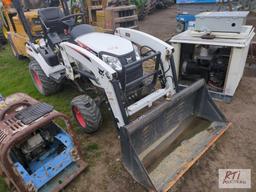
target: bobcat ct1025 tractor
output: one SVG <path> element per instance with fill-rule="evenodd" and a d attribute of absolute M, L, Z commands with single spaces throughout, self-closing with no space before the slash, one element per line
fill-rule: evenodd
<path fill-rule="evenodd" d="M 38 10 L 39 16 L 44 33 L 42 37 L 35 42 L 32 37 L 27 43 L 27 51 L 32 60 L 29 66 L 30 72 L 34 83 L 39 92 L 45 95 L 53 94 L 59 90 L 63 82 L 67 79 L 75 83 L 79 90 L 83 90 L 84 94 L 75 98 L 71 101 L 74 117 L 86 133 L 96 132 L 101 125 L 102 117 L 100 110 L 100 101 L 107 103 L 119 131 L 124 165 L 133 178 L 150 191 L 167 191 L 226 130 L 230 126 L 224 116 L 218 109 L 210 97 L 202 79 L 184 90 L 179 91 L 177 82 L 176 71 L 172 56 L 173 48 L 168 44 L 146 33 L 126 28 L 117 28 L 114 35 L 95 32 L 91 26 L 85 25 L 74 25 L 75 15 L 64 16 L 61 10 L 57 6 Z M 89 84 L 96 90 L 97 100 L 85 94 Z M 18 9 L 18 0 L 12 1 Z M 23 18 L 22 13 L 19 17 Z M 185 150 L 186 154 L 181 152 Z"/>

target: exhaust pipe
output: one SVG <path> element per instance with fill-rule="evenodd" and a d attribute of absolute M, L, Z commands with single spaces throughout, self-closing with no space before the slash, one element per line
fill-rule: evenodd
<path fill-rule="evenodd" d="M 230 126 L 225 117 L 217 107 L 211 98 L 206 87 L 204 80 L 200 80 L 189 87 L 179 92 L 172 97 L 171 101 L 165 101 L 150 110 L 134 121 L 120 129 L 121 145 L 123 161 L 125 167 L 135 180 L 150 191 L 168 191 L 179 179 L 210 147 Z"/>

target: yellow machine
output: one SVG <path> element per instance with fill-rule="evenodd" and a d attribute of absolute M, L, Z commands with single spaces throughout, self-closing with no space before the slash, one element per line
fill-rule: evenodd
<path fill-rule="evenodd" d="M 9 22 L 10 24 L 10 29 L 8 33 L 8 40 L 12 49 L 13 53 L 16 57 L 25 56 L 27 56 L 25 45 L 28 40 L 28 36 L 24 29 L 22 24 L 19 18 L 16 14 L 16 12 L 12 9 L 8 9 L 8 13 L 9 17 L 7 17 L 8 24 Z M 38 19 L 38 15 L 36 10 L 31 10 L 33 11 L 26 12 L 25 15 L 31 25 L 30 25 L 32 29 L 32 34 L 35 35 L 41 32 L 41 26 L 36 23 L 36 22 Z"/>
<path fill-rule="evenodd" d="M 41 36 L 42 31 L 40 21 L 38 17 L 38 9 L 47 7 L 52 6 L 59 6 L 62 2 L 58 0 L 53 1 L 49 2 L 48 1 L 32 0 L 24 0 L 20 1 L 21 6 L 22 10 L 18 10 L 24 12 L 25 17 L 27 20 L 30 28 L 29 33 L 25 30 L 18 13 L 17 14 L 17 9 L 13 8 L 10 0 L 2 0 L 1 15 L 1 20 L 5 25 L 2 26 L 2 32 L 4 36 L 9 42 L 14 55 L 18 58 L 23 56 L 27 57 L 28 56 L 26 52 L 25 44 L 29 39 L 28 35 L 35 37 L 35 38 Z"/>
<path fill-rule="evenodd" d="M 2 19 L 6 25 L 2 26 L 4 36 L 9 42 L 14 55 L 18 58 L 22 56 L 27 56 L 25 45 L 28 40 L 28 36 L 19 17 L 18 18 L 17 10 L 15 9 L 10 5 L 8 0 L 3 0 L 3 6 L 1 11 L 2 15 Z M 30 5 L 24 1 L 23 8 L 23 10 L 31 28 L 32 35 L 36 36 L 40 34 L 42 29 L 39 21 L 38 16 L 37 9 L 34 9 L 35 5 Z M 46 6 L 44 5 L 40 3 L 40 6 Z"/>

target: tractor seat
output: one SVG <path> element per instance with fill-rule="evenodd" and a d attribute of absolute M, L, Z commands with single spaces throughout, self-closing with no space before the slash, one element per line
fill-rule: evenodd
<path fill-rule="evenodd" d="M 64 15 L 62 11 L 59 7 L 49 7 L 47 8 L 43 8 L 38 11 L 39 16 L 46 26 L 47 27 L 50 29 L 50 32 L 55 32 L 59 34 L 64 33 L 64 31 L 65 25 L 59 20 L 61 19 L 65 16 Z M 43 26 L 42 26 L 43 28 L 45 27 Z"/>
<path fill-rule="evenodd" d="M 95 29 L 90 25 L 84 24 L 80 24 L 82 25 L 78 25 L 74 27 L 71 31 L 71 35 L 72 39 L 75 39 L 80 36 L 86 34 L 93 32 L 95 32 Z"/>

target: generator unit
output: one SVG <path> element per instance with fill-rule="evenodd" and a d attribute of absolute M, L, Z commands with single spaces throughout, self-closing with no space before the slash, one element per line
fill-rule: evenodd
<path fill-rule="evenodd" d="M 175 36 L 169 41 L 175 49 L 174 58 L 180 87 L 186 87 L 197 80 L 202 78 L 206 81 L 209 90 L 213 98 L 227 102 L 230 102 L 235 93 L 236 90 L 242 77 L 246 62 L 251 41 L 255 35 L 253 26 L 242 25 L 240 28 L 240 33 L 237 32 L 237 27 L 232 33 L 228 27 L 226 31 L 218 26 L 217 33 L 215 30 L 208 32 L 201 30 L 198 31 L 194 30 L 189 30 Z M 209 25 L 207 22 L 202 23 L 200 17 L 200 26 Z M 210 27 L 210 29 L 214 28 L 215 24 Z M 226 21 L 230 21 L 229 17 Z"/>

